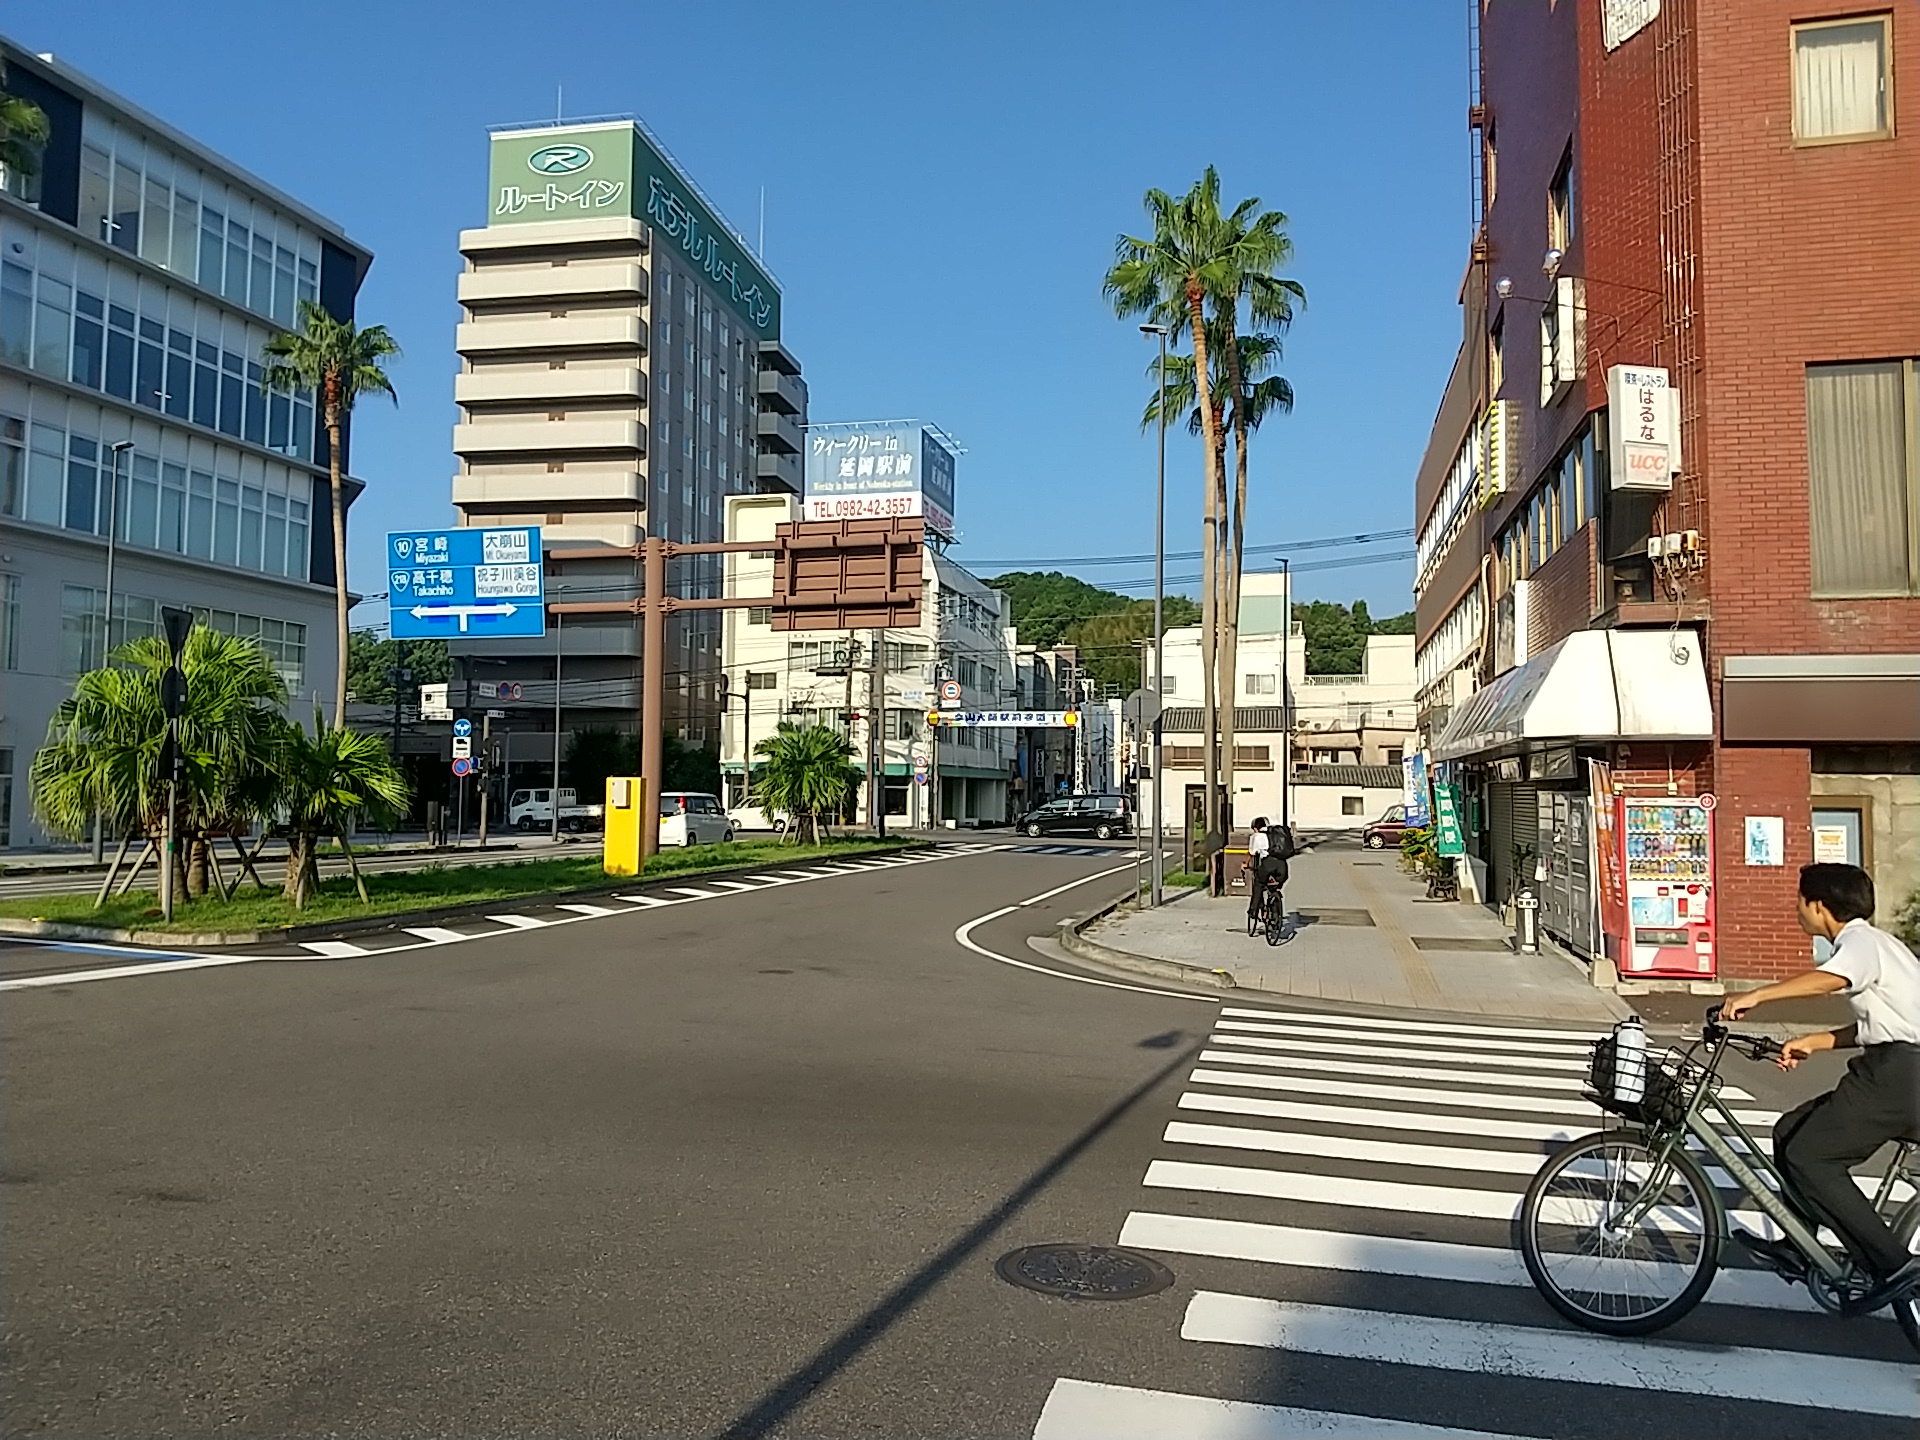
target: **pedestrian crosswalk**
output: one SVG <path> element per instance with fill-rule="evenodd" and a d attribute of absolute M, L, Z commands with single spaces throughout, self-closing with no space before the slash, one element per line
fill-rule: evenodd
<path fill-rule="evenodd" d="M 1071 1373 L 1055 1382 L 1037 1422 L 1035 1440 L 1180 1436 L 1211 1440 L 1279 1440 L 1303 1436 L 1504 1437 L 1700 1431 L 1703 1401 L 1734 1430 L 1750 1430 L 1766 1405 L 1775 1434 L 1838 1428 L 1851 1435 L 1908 1433 L 1920 1413 L 1920 1387 L 1896 1326 L 1821 1315 L 1806 1291 L 1755 1267 L 1731 1239 L 1704 1305 L 1670 1332 L 1618 1339 L 1565 1325 L 1536 1294 L 1512 1238 L 1523 1192 L 1544 1158 L 1566 1141 L 1600 1127 L 1604 1116 L 1580 1093 L 1595 1032 L 1553 1027 L 1353 1016 L 1317 1010 L 1224 1006 L 1144 1173 L 1140 1197 L 1115 1238 L 1191 1276 L 1177 1330 L 1184 1367 L 1155 1359 L 1149 1374 Z M 1730 1081 L 1721 1094 L 1763 1143 L 1778 1116 Z M 1772 1229 L 1722 1171 L 1707 1165 L 1737 1227 Z M 1591 1423 L 1599 1414 L 1632 1415 L 1610 1432 Z"/>

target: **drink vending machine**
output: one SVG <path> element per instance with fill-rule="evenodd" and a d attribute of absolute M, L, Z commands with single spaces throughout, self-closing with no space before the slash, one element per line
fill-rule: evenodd
<path fill-rule="evenodd" d="M 1627 937 L 1621 949 L 1623 974 L 1680 976 L 1708 980 L 1717 974 L 1714 904 L 1713 797 L 1618 800 L 1618 840 L 1625 883 Z"/>

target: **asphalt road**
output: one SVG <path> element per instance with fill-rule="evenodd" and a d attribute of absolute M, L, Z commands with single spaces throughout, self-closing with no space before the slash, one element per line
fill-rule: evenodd
<path fill-rule="evenodd" d="M 335 960 L 264 962 L 0 994 L 5 1071 L 0 1412 L 8 1434 L 1028 1436 L 1063 1378 L 1571 1440 L 1641 1433 L 1907 1435 L 1912 1422 L 1717 1399 L 1611 1390 L 1180 1337 L 1195 1290 L 1250 1291 L 1485 1321 L 1483 1310 L 1431 1285 L 1166 1252 L 1174 1288 L 1125 1303 L 1069 1303 L 1007 1286 L 993 1261 L 1014 1246 L 1058 1241 L 1111 1244 L 1143 1203 L 1142 1181 L 1222 1008 L 1217 994 L 1197 998 L 1032 972 L 959 945 L 956 928 L 985 952 L 1050 967 L 1025 941 L 1128 884 L 1128 872 L 1048 893 L 1132 860 L 1122 848 L 1107 856 L 989 851 L 416 950 Z M 1811 1347 L 1883 1361 L 1902 1354 L 1893 1326 L 1861 1321 Z M 1789 1343 L 1779 1316 L 1739 1311 L 1700 1332 L 1709 1344 Z M 1498 1315 L 1562 1335 L 1531 1293 L 1501 1292 Z M 1215 1213 L 1219 1196 L 1150 1194 L 1160 1210 Z M 1248 1221 L 1328 1211 L 1240 1199 Z"/>

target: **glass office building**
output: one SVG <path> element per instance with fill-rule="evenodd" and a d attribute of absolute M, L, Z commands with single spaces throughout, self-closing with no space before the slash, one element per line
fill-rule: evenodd
<path fill-rule="evenodd" d="M 26 767 L 75 677 L 124 639 L 156 632 L 161 606 L 191 607 L 212 625 L 258 638 L 302 704 L 329 693 L 334 658 L 333 573 L 326 447 L 311 393 L 262 389 L 262 347 L 273 332 L 293 324 L 302 298 L 347 319 L 372 256 L 329 221 L 59 62 L 0 39 L 10 90 L 45 112 L 51 132 L 33 171 L 0 172 L 0 723 L 0 846 L 43 842 L 24 793 Z M 106 564 L 110 523 L 117 529 L 114 589 L 108 614 Z"/>

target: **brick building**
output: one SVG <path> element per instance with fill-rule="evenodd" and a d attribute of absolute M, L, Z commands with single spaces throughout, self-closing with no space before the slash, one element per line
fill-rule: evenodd
<path fill-rule="evenodd" d="M 1604 794 L 1675 802 L 1711 794 L 1713 918 L 1692 938 L 1711 942 L 1722 978 L 1740 983 L 1791 973 L 1809 959 L 1791 906 L 1797 867 L 1813 858 L 1852 858 L 1875 874 L 1883 921 L 1920 887 L 1920 168 L 1920 79 L 1920 25 L 1915 5 L 1731 0 L 1472 0 L 1479 64 L 1469 120 L 1477 144 L 1476 231 L 1461 294 L 1463 341 L 1416 485 L 1418 670 L 1423 737 L 1466 812 L 1473 885 L 1495 903 L 1525 886 L 1542 893 L 1548 925 L 1582 953 L 1632 969 L 1638 922 L 1606 915 Z"/>

